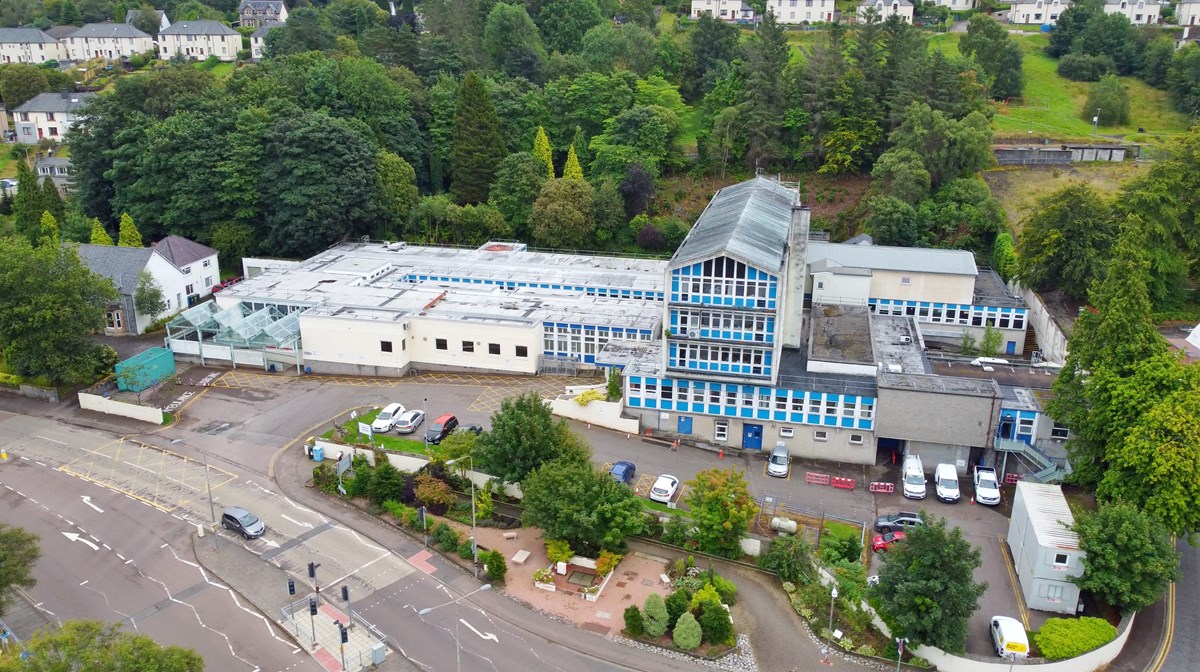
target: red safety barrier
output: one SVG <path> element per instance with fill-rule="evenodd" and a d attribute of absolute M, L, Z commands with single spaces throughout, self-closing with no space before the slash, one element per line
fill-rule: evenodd
<path fill-rule="evenodd" d="M 1011 473 L 1006 475 L 1005 479 L 1005 483 L 1009 485 L 1015 484 L 1022 479 L 1022 474 Z"/>
<path fill-rule="evenodd" d="M 873 493 L 894 493 L 895 485 L 894 483 L 886 482 L 873 482 L 869 484 L 869 491 Z"/>
<path fill-rule="evenodd" d="M 852 490 L 855 488 L 855 480 L 850 478 L 840 477 L 833 477 L 831 483 L 832 487 L 843 489 Z"/>
<path fill-rule="evenodd" d="M 823 474 L 814 472 L 806 472 L 805 479 L 807 483 L 822 485 L 829 485 L 831 477 L 827 474 Z"/>

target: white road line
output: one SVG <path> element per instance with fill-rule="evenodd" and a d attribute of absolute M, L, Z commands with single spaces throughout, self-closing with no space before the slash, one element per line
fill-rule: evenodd
<path fill-rule="evenodd" d="M 122 462 L 128 465 L 157 475 L 157 472 L 149 468 L 139 465 L 133 463 L 126 460 L 122 460 Z"/>

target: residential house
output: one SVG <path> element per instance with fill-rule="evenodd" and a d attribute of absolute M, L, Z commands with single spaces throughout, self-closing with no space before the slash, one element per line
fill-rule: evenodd
<path fill-rule="evenodd" d="M 80 110 L 89 100 L 95 97 L 96 93 L 73 93 L 65 90 L 59 93 L 40 93 L 18 107 L 13 111 L 17 141 L 24 144 L 37 144 L 43 138 L 61 142 L 69 129 L 75 124 Z"/>
<path fill-rule="evenodd" d="M 1134 25 L 1150 25 L 1159 23 L 1161 3 L 1151 0 L 1106 0 L 1104 10 L 1106 14 L 1119 14 L 1124 16 Z"/>
<path fill-rule="evenodd" d="M 1085 552 L 1080 549 L 1078 535 L 1069 528 L 1074 522 L 1072 512 L 1059 486 L 1023 481 L 1017 481 L 1007 541 L 1025 601 L 1029 608 L 1074 615 L 1080 607 L 1079 587 L 1070 580 L 1082 575 Z"/>
<path fill-rule="evenodd" d="M 264 23 L 275 22 L 286 22 L 288 15 L 288 10 L 283 0 L 243 0 L 237 9 L 241 27 L 261 27 Z"/>
<path fill-rule="evenodd" d="M 258 60 L 262 58 L 265 50 L 265 40 L 267 35 L 272 28 L 281 27 L 285 25 L 283 22 L 266 22 L 259 26 L 250 37 L 251 51 L 251 59 Z"/>
<path fill-rule="evenodd" d="M 1016 24 L 1056 25 L 1059 15 L 1074 3 L 1070 0 L 1018 0 L 1011 5 L 1008 16 L 1009 23 Z"/>
<path fill-rule="evenodd" d="M 38 157 L 35 162 L 35 172 L 40 183 L 48 176 L 58 189 L 61 195 L 65 196 L 69 188 L 69 182 L 71 162 L 69 158 L 57 157 Z"/>
<path fill-rule="evenodd" d="M 171 22 L 166 15 L 164 10 L 153 10 L 159 19 L 158 25 L 158 29 L 160 32 L 170 26 Z M 129 25 L 133 25 L 135 20 L 142 10 L 127 10 L 125 17 L 125 23 Z"/>
<path fill-rule="evenodd" d="M 834 21 L 836 12 L 834 0 L 767 0 L 766 9 L 774 15 L 778 23 L 796 25 L 800 24 L 825 23 L 830 23 Z"/>
<path fill-rule="evenodd" d="M 217 250 L 178 236 L 169 236 L 148 248 L 139 248 L 83 244 L 79 246 L 79 256 L 91 271 L 110 279 L 118 290 L 119 299 L 106 308 L 106 333 L 114 335 L 143 333 L 147 327 L 160 318 L 187 308 L 209 294 L 218 277 Z M 144 270 L 152 276 L 163 293 L 164 303 L 162 310 L 153 315 L 143 315 L 136 310 L 134 301 L 139 277 Z"/>
<path fill-rule="evenodd" d="M 935 0 L 935 5 L 948 7 L 952 12 L 972 10 L 976 5 L 976 0 Z"/>
<path fill-rule="evenodd" d="M 1200 24 L 1200 0 L 1179 0 L 1175 7 L 1175 11 L 1176 23 L 1181 26 L 1195 26 Z"/>
<path fill-rule="evenodd" d="M 699 17 L 705 14 L 729 22 L 752 23 L 755 18 L 755 11 L 750 4 L 741 0 L 691 0 L 691 17 Z"/>
<path fill-rule="evenodd" d="M 104 59 L 115 60 L 130 57 L 134 55 L 154 51 L 155 47 L 153 39 L 146 33 L 130 25 L 122 23 L 96 23 L 85 25 L 70 35 L 67 39 L 68 53 L 72 61 L 85 61 L 93 59 Z"/>
<path fill-rule="evenodd" d="M 46 33 L 55 39 L 66 45 L 66 41 L 69 36 L 76 31 L 79 30 L 79 26 L 65 25 L 55 25 L 45 30 Z"/>
<path fill-rule="evenodd" d="M 38 28 L 0 28 L 0 64 L 9 63 L 25 63 L 38 64 L 50 61 L 60 61 L 67 60 L 67 50 L 61 42 Z"/>
<path fill-rule="evenodd" d="M 198 20 L 178 22 L 159 32 L 159 42 L 161 57 L 169 59 L 180 55 L 190 60 L 204 60 L 214 55 L 221 61 L 232 62 L 236 60 L 242 44 L 242 37 L 239 33 L 223 23 L 210 20 Z"/>
<path fill-rule="evenodd" d="M 857 19 L 861 21 L 865 20 L 868 11 L 874 9 L 878 14 L 881 21 L 886 20 L 892 16 L 898 16 L 905 22 L 911 24 L 914 18 L 915 7 L 910 0 L 863 0 L 857 9 Z"/>

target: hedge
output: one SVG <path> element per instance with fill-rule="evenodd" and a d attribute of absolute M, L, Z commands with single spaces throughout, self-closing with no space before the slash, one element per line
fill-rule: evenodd
<path fill-rule="evenodd" d="M 1110 642 L 1117 637 L 1117 629 L 1101 618 L 1083 617 L 1075 619 L 1051 618 L 1045 624 L 1033 637 L 1035 643 L 1042 656 L 1050 660 L 1060 660 L 1076 657 Z"/>

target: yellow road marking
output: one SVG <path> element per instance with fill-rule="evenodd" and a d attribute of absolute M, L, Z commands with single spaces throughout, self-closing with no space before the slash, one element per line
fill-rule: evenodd
<path fill-rule="evenodd" d="M 1175 628 L 1174 620 L 1176 608 L 1176 584 L 1172 583 L 1168 585 L 1167 597 L 1167 608 L 1164 617 L 1164 634 L 1159 644 L 1158 650 L 1151 664 L 1146 668 L 1146 672 L 1158 672 L 1164 664 L 1172 646 Z"/>
<path fill-rule="evenodd" d="M 1020 592 L 1019 587 L 1019 582 L 1015 572 L 1004 537 L 1001 534 L 996 536 L 1001 548 L 1001 554 L 1010 579 L 1010 584 L 1017 600 L 1020 619 L 1027 631 L 1030 629 L 1028 611 L 1023 596 Z"/>

